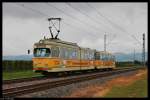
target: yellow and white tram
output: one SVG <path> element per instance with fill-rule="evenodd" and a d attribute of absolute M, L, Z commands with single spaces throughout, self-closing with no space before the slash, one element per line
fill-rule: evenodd
<path fill-rule="evenodd" d="M 32 59 L 33 61 L 33 70 L 39 72 L 45 71 L 48 72 L 52 72 L 71 71 L 80 70 L 95 69 L 108 68 L 112 69 L 115 68 L 115 64 L 114 57 L 112 54 L 107 52 L 94 50 L 92 49 L 79 47 L 76 43 L 73 43 L 62 41 L 59 39 L 53 39 L 49 38 L 51 39 L 45 39 L 41 40 L 37 43 L 34 44 L 34 58 Z"/>
<path fill-rule="evenodd" d="M 85 70 L 96 69 L 111 69 L 115 68 L 115 63 L 114 56 L 110 53 L 102 51 L 98 51 L 93 49 L 87 48 L 83 48 L 74 43 L 63 41 L 57 38 L 58 34 L 59 34 L 60 30 L 57 30 L 58 33 L 57 34 L 54 39 L 52 31 L 52 26 L 54 26 L 54 24 L 49 27 L 51 35 L 52 38 L 48 38 L 48 39 L 45 38 L 34 44 L 34 56 L 32 60 L 33 62 L 33 71 L 38 72 L 47 72 L 51 73 L 54 72 L 73 71 Z M 60 29 L 60 24 L 61 18 L 49 18 L 48 21 L 51 21 L 53 24 L 52 20 L 57 21 L 59 21 L 59 27 Z"/>

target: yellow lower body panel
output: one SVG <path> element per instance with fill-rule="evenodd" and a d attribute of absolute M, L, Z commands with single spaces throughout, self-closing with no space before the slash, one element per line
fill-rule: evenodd
<path fill-rule="evenodd" d="M 80 70 L 80 67 L 67 67 L 65 68 L 53 68 L 50 70 L 46 70 L 49 72 L 56 72 L 69 71 Z"/>
<path fill-rule="evenodd" d="M 102 68 L 115 68 L 112 65 L 113 62 L 108 61 L 104 62 L 99 60 L 95 61 L 85 60 L 69 59 L 64 60 L 66 59 L 54 58 L 45 58 L 40 57 L 38 58 L 34 58 L 32 59 L 33 63 L 33 69 L 34 71 L 38 70 L 52 72 L 68 71 L 75 70 L 81 70 L 94 69 L 95 67 L 99 69 Z"/>
<path fill-rule="evenodd" d="M 55 68 L 61 66 L 61 60 L 57 58 L 34 58 L 32 59 L 34 68 L 36 68 L 40 67 L 41 68 L 42 67 L 43 68 L 47 67 L 47 69 Z"/>

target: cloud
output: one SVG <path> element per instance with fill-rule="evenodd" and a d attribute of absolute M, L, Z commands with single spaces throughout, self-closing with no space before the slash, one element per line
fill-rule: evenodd
<path fill-rule="evenodd" d="M 107 33 L 107 42 L 111 42 L 107 49 L 112 52 L 132 52 L 134 48 L 141 53 L 141 47 L 137 44 L 137 41 L 132 38 L 131 35 L 135 35 L 138 40 L 142 42 L 142 35 L 144 32 L 147 33 L 147 3 L 89 3 L 90 5 L 95 7 L 96 10 L 90 7 L 85 3 L 70 3 L 74 7 L 80 9 L 80 12 L 72 8 L 65 3 L 49 3 L 50 5 L 46 3 L 3 3 L 3 55 L 13 55 L 26 54 L 26 49 L 32 49 L 34 43 L 38 41 L 45 36 L 50 37 L 47 18 L 50 17 L 59 17 L 63 18 L 61 25 L 61 30 L 59 38 L 64 41 L 68 41 L 76 43 L 80 46 L 99 50 L 103 50 L 104 46 L 104 34 Z M 103 17 L 97 13 L 98 11 L 102 13 L 104 17 Z M 147 44 L 147 37 L 146 39 L 146 46 Z M 42 13 L 47 15 L 42 15 Z M 88 15 L 86 17 L 85 13 Z M 108 22 L 107 18 L 110 20 Z M 113 37 L 114 39 L 110 41 Z M 116 35 L 116 37 L 112 36 Z"/>

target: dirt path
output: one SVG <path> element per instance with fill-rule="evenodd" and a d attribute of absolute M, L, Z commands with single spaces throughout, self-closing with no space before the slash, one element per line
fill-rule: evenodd
<path fill-rule="evenodd" d="M 112 86 L 119 85 L 124 85 L 126 86 L 131 84 L 137 80 L 141 79 L 146 73 L 147 75 L 147 70 L 138 70 L 137 73 L 131 76 L 120 76 L 109 81 L 108 81 L 105 83 L 101 85 L 91 85 L 87 87 L 79 89 L 78 90 L 73 92 L 70 96 L 66 96 L 69 97 L 101 97 L 103 96 L 111 90 Z"/>

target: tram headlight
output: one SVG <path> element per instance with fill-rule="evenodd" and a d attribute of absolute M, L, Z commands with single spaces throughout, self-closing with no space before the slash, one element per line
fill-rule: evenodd
<path fill-rule="evenodd" d="M 66 60 L 63 60 L 63 64 L 66 64 Z"/>

